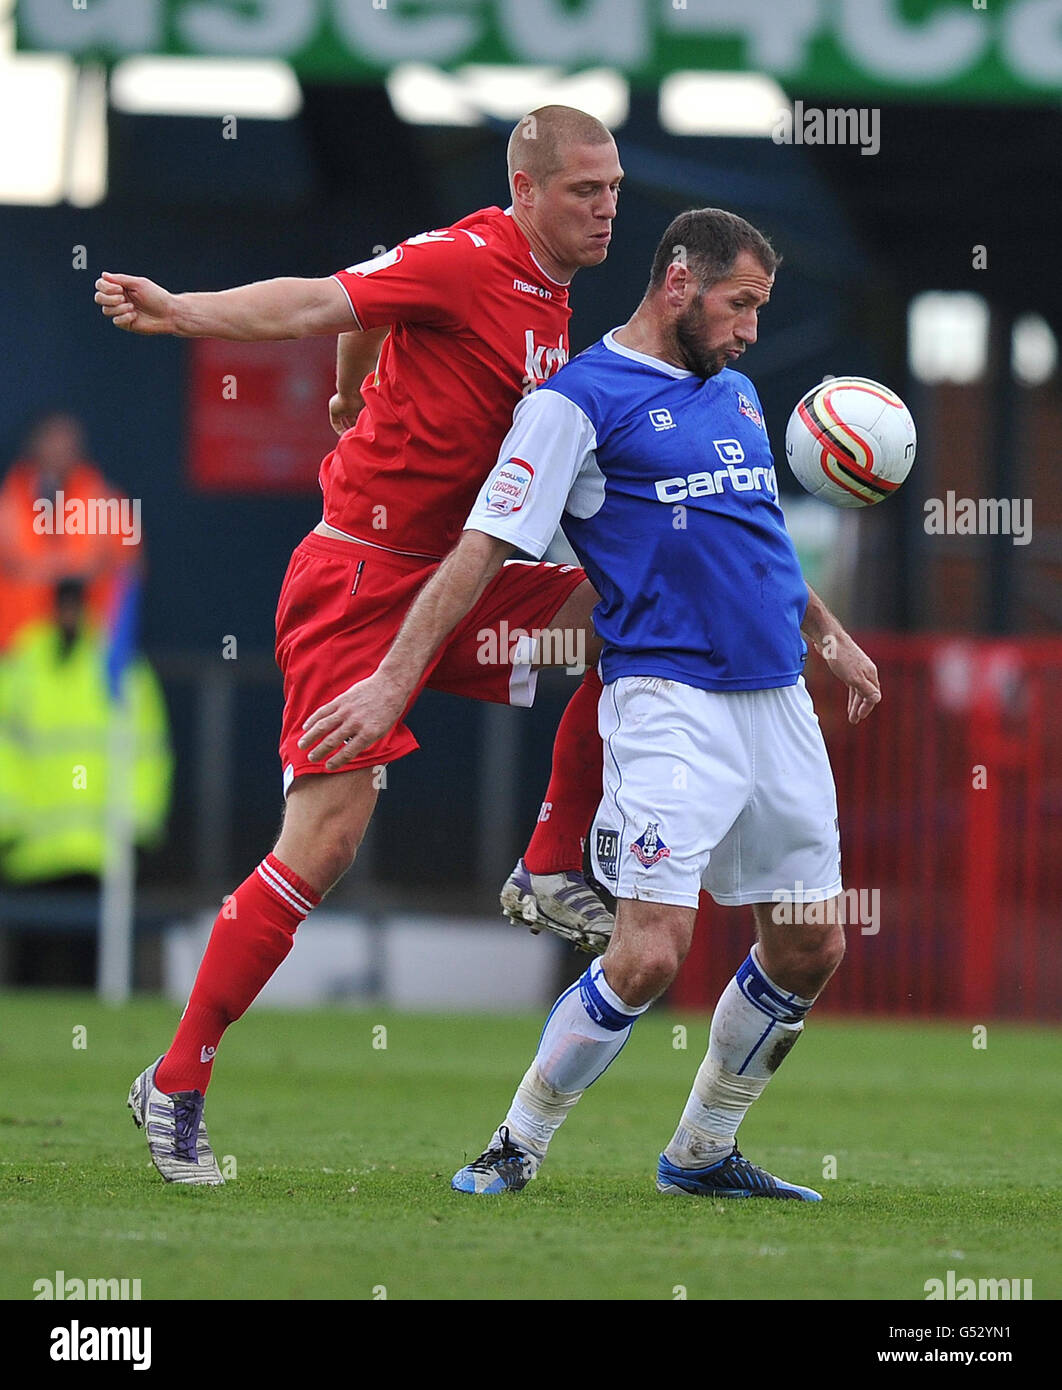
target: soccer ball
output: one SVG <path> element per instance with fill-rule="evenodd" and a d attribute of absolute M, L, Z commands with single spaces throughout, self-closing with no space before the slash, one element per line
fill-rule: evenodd
<path fill-rule="evenodd" d="M 899 488 L 913 465 L 916 448 L 916 433 L 913 419 L 903 401 L 885 386 L 863 377 L 828 377 L 808 392 L 793 410 L 786 429 L 786 454 L 794 476 L 809 493 L 835 506 L 853 508 L 876 504 Z"/>

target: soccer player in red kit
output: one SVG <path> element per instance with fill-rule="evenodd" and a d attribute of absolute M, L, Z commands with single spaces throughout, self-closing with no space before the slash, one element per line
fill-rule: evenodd
<path fill-rule="evenodd" d="M 481 210 L 446 228 L 412 237 L 385 254 L 322 279 L 275 279 L 215 293 L 172 294 L 145 278 L 103 272 L 95 300 L 118 327 L 139 333 L 258 340 L 341 333 L 332 421 L 348 419 L 360 397 L 365 406 L 320 468 L 324 518 L 293 554 L 278 603 L 276 654 L 284 679 L 284 712 L 280 748 L 287 803 L 276 847 L 235 891 L 218 917 L 173 1043 L 132 1085 L 129 1100 L 137 1124 L 145 1127 L 153 1162 L 168 1181 L 214 1185 L 222 1181 L 203 1123 L 203 1103 L 217 1047 L 227 1026 L 243 1014 L 290 950 L 297 926 L 350 866 L 375 806 L 379 767 L 418 747 L 404 723 L 348 763 L 338 754 L 324 764 L 298 745 L 311 712 L 377 668 L 413 599 L 454 544 L 522 396 L 568 361 L 568 285 L 576 270 L 605 260 L 622 172 L 613 138 L 599 121 L 573 109 L 551 105 L 519 122 L 507 149 L 513 206 Z M 578 567 L 516 561 L 504 567 L 425 674 L 423 686 L 502 703 L 531 704 L 538 657 L 530 635 L 492 666 L 482 662 L 484 632 L 580 632 L 592 667 L 599 647 L 589 618 L 598 596 Z M 517 908 L 547 899 L 548 926 L 612 924 L 581 877 L 581 843 L 601 795 L 600 749 L 595 722 L 600 682 L 591 668 L 560 721 L 548 797 L 554 815 L 540 826 L 505 891 Z M 509 505 L 517 509 L 526 480 L 515 469 Z M 379 348 L 379 363 L 357 391 L 355 371 L 371 365 Z"/>

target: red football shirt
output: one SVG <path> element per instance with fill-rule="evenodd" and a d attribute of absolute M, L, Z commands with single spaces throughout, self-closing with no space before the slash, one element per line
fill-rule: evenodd
<path fill-rule="evenodd" d="M 509 212 L 490 206 L 449 227 L 415 236 L 382 255 L 337 273 L 361 330 L 391 325 L 375 373 L 363 384 L 364 410 L 320 468 L 325 521 L 345 533 L 391 549 L 438 558 L 454 545 L 481 486 L 493 466 L 518 400 L 568 361 L 568 287 L 550 278 L 536 263 L 527 241 Z"/>

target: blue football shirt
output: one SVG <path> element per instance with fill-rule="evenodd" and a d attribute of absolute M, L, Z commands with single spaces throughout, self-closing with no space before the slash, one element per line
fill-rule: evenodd
<path fill-rule="evenodd" d="M 802 671 L 807 648 L 799 632 L 809 595 L 778 501 L 774 464 L 757 394 L 749 378 L 728 368 L 707 379 L 616 343 L 613 330 L 519 403 L 498 460 L 465 523 L 541 558 L 559 523 L 601 598 L 593 619 L 603 643 L 601 670 L 606 683 L 623 676 L 660 676 L 707 690 L 751 690 L 794 685 Z"/>

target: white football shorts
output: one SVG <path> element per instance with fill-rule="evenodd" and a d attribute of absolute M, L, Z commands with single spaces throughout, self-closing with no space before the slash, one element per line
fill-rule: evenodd
<path fill-rule="evenodd" d="M 728 692 L 706 691 L 661 677 L 623 677 L 605 686 L 599 705 L 599 726 L 604 745 L 604 796 L 592 826 L 590 848 L 593 872 L 617 898 L 640 899 L 696 908 L 702 886 L 720 904 L 820 900 L 841 892 L 839 835 L 834 781 L 817 717 L 802 677 L 795 685 L 776 689 Z"/>

